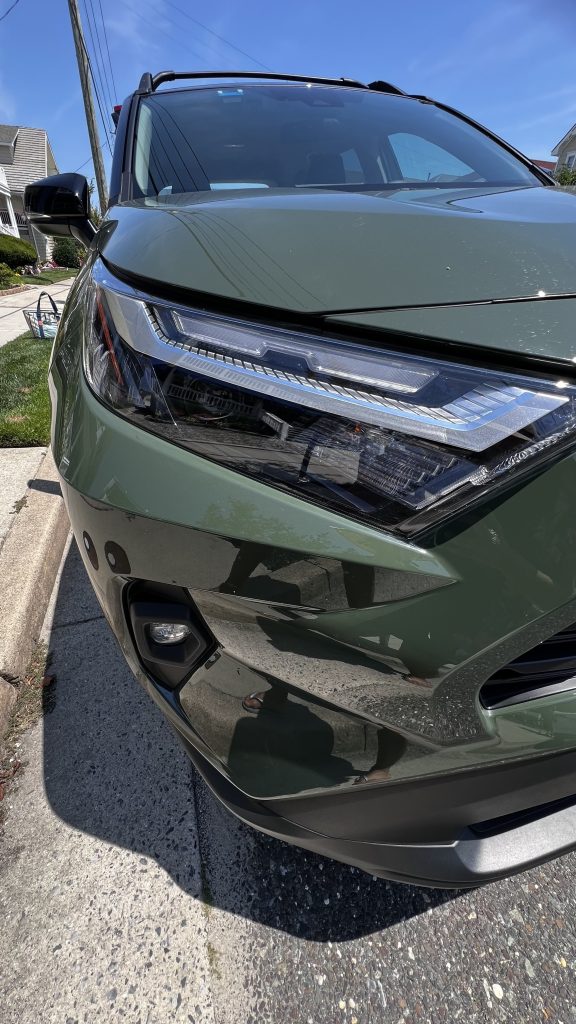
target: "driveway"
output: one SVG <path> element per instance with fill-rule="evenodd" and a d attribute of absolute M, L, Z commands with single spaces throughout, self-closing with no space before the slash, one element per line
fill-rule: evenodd
<path fill-rule="evenodd" d="M 384 1024 L 503 1021 L 524 1024 L 576 1021 L 575 854 L 517 877 L 466 894 L 432 891 L 389 883 L 252 832 L 219 808 L 186 758 L 169 728 L 128 672 L 91 592 L 75 548 L 65 558 L 47 626 L 57 680 L 54 705 L 26 735 L 23 749 L 28 766 L 9 798 L 0 854 L 0 1000 L 2 1024 L 77 1024 L 119 1021 L 129 1024 L 257 1024 Z"/>

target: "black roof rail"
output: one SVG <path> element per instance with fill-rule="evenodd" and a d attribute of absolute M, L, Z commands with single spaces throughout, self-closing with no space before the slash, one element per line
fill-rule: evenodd
<path fill-rule="evenodd" d="M 369 83 L 368 88 L 373 91 L 377 91 L 399 95 L 407 95 L 404 91 L 390 83 L 378 80 L 373 82 Z"/>
<path fill-rule="evenodd" d="M 320 77 L 249 71 L 184 71 L 180 72 L 172 71 L 163 71 L 153 75 L 148 72 L 143 74 L 137 92 L 142 93 L 150 93 L 155 91 L 161 84 L 178 80 L 241 78 L 246 79 L 298 82 L 347 86 L 355 88 L 369 89 L 401 95 L 405 95 L 402 90 L 386 82 L 375 82 L 369 85 L 353 79 L 343 78 L 335 79 Z"/>
<path fill-rule="evenodd" d="M 153 79 L 151 73 L 147 72 L 142 74 L 137 92 L 142 93 L 149 93 L 153 91 Z"/>

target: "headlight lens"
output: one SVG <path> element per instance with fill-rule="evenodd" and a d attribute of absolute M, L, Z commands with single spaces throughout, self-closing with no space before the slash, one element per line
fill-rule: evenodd
<path fill-rule="evenodd" d="M 455 500 L 471 498 L 571 437 L 576 429 L 576 390 L 564 382 L 530 378 L 300 334 L 173 307 L 132 293 L 98 266 L 85 341 L 85 372 L 91 388 L 108 407 L 136 424 L 231 469 L 389 529 L 412 531 L 445 513 Z"/>

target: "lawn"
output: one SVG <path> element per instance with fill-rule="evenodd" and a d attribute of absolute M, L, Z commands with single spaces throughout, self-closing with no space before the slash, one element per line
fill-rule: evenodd
<path fill-rule="evenodd" d="M 23 283 L 36 285 L 51 284 L 57 283 L 63 280 L 74 276 L 78 273 L 78 269 L 56 269 L 43 271 L 38 275 L 21 275 L 21 279 Z"/>
<path fill-rule="evenodd" d="M 24 447 L 49 444 L 50 434 L 50 403 L 47 382 L 47 373 L 52 344 L 49 340 L 40 341 L 27 332 L 0 348 L 0 447 Z"/>

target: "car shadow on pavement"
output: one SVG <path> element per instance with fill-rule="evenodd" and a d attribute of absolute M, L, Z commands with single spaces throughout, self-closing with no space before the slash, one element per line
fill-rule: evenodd
<path fill-rule="evenodd" d="M 395 884 L 259 834 L 230 816 L 209 792 L 159 711 L 132 677 L 96 601 L 74 544 L 65 560 L 56 601 L 50 647 L 57 679 L 54 706 L 46 709 L 44 724 L 44 775 L 47 797 L 55 813 L 68 825 L 157 862 L 193 898 L 267 926 L 319 942 L 351 940 L 381 930 L 455 898 L 458 893 Z M 201 869 L 197 870 L 199 845 Z"/>

